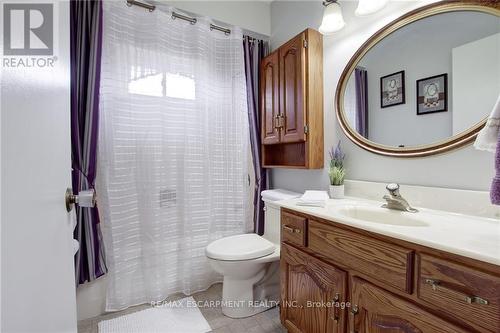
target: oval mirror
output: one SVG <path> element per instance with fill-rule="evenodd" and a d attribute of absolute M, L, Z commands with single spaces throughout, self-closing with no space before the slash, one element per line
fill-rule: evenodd
<path fill-rule="evenodd" d="M 401 157 L 415 157 L 441 153 L 464 145 L 473 141 L 478 131 L 482 128 L 500 93 L 500 3 L 496 1 L 488 2 L 471 1 L 467 2 L 441 2 L 417 9 L 394 21 L 376 33 L 357 51 L 344 70 L 337 89 L 336 98 L 336 111 L 341 127 L 348 137 L 364 149 L 378 154 Z"/>

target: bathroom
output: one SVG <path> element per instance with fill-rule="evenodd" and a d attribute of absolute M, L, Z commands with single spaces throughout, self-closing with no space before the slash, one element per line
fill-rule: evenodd
<path fill-rule="evenodd" d="M 500 113 L 500 5 L 499 1 L 404 1 L 380 0 L 298 1 L 276 0 L 251 1 L 43 0 L 30 2 L 1 1 L 2 59 L 0 68 L 1 184 L 0 332 L 179 332 L 305 332 L 500 332 L 500 149 L 497 145 Z"/>

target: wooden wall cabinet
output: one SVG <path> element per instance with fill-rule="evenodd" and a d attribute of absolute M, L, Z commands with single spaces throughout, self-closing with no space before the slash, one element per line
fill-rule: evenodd
<path fill-rule="evenodd" d="M 282 323 L 290 333 L 325 333 L 330 332 L 381 333 L 500 333 L 500 266 L 491 264 L 369 232 L 342 224 L 286 209 L 281 210 L 281 299 L 280 314 Z M 309 307 L 307 302 L 323 305 L 319 307 Z M 329 306 L 333 302 L 338 306 Z"/>
<path fill-rule="evenodd" d="M 313 169 L 322 168 L 324 163 L 323 145 L 323 59 L 322 34 L 312 29 L 307 29 L 286 43 L 262 60 L 260 70 L 260 95 L 262 151 L 263 166 L 268 168 L 279 167 Z"/>

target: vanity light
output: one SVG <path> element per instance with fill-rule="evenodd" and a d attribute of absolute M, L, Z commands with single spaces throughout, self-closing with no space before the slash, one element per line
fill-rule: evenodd
<path fill-rule="evenodd" d="M 359 0 L 358 6 L 356 10 L 355 11 L 355 15 L 358 16 L 364 16 L 372 14 L 380 10 L 387 4 L 388 0 Z"/>
<path fill-rule="evenodd" d="M 328 35 L 340 30 L 346 25 L 343 18 L 342 11 L 340 6 L 336 0 L 326 0 L 322 2 L 325 7 L 322 22 L 319 28 L 319 32 L 325 35 Z"/>

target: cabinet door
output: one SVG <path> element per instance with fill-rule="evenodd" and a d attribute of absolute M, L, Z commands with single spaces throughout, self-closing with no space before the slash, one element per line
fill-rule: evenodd
<path fill-rule="evenodd" d="M 436 316 L 422 309 L 418 306 L 358 278 L 353 278 L 351 305 L 349 317 L 349 325 L 350 332 L 363 333 L 466 333 L 467 331 Z"/>
<path fill-rule="evenodd" d="M 284 45 L 279 49 L 280 79 L 280 95 L 281 129 L 281 142 L 300 142 L 306 139 L 304 127 L 305 123 L 306 102 L 305 97 L 305 86 L 306 82 L 305 77 L 305 33 L 302 33 Z"/>
<path fill-rule="evenodd" d="M 345 324 L 345 312 L 340 306 L 345 299 L 346 283 L 346 273 L 307 254 L 290 246 L 282 244 L 281 251 L 281 321 L 290 333 L 307 333 L 344 332 Z"/>
<path fill-rule="evenodd" d="M 261 65 L 260 72 L 261 110 L 261 126 L 262 144 L 274 144 L 280 142 L 278 125 L 279 118 L 279 59 L 278 52 L 274 52 L 262 60 Z"/>

